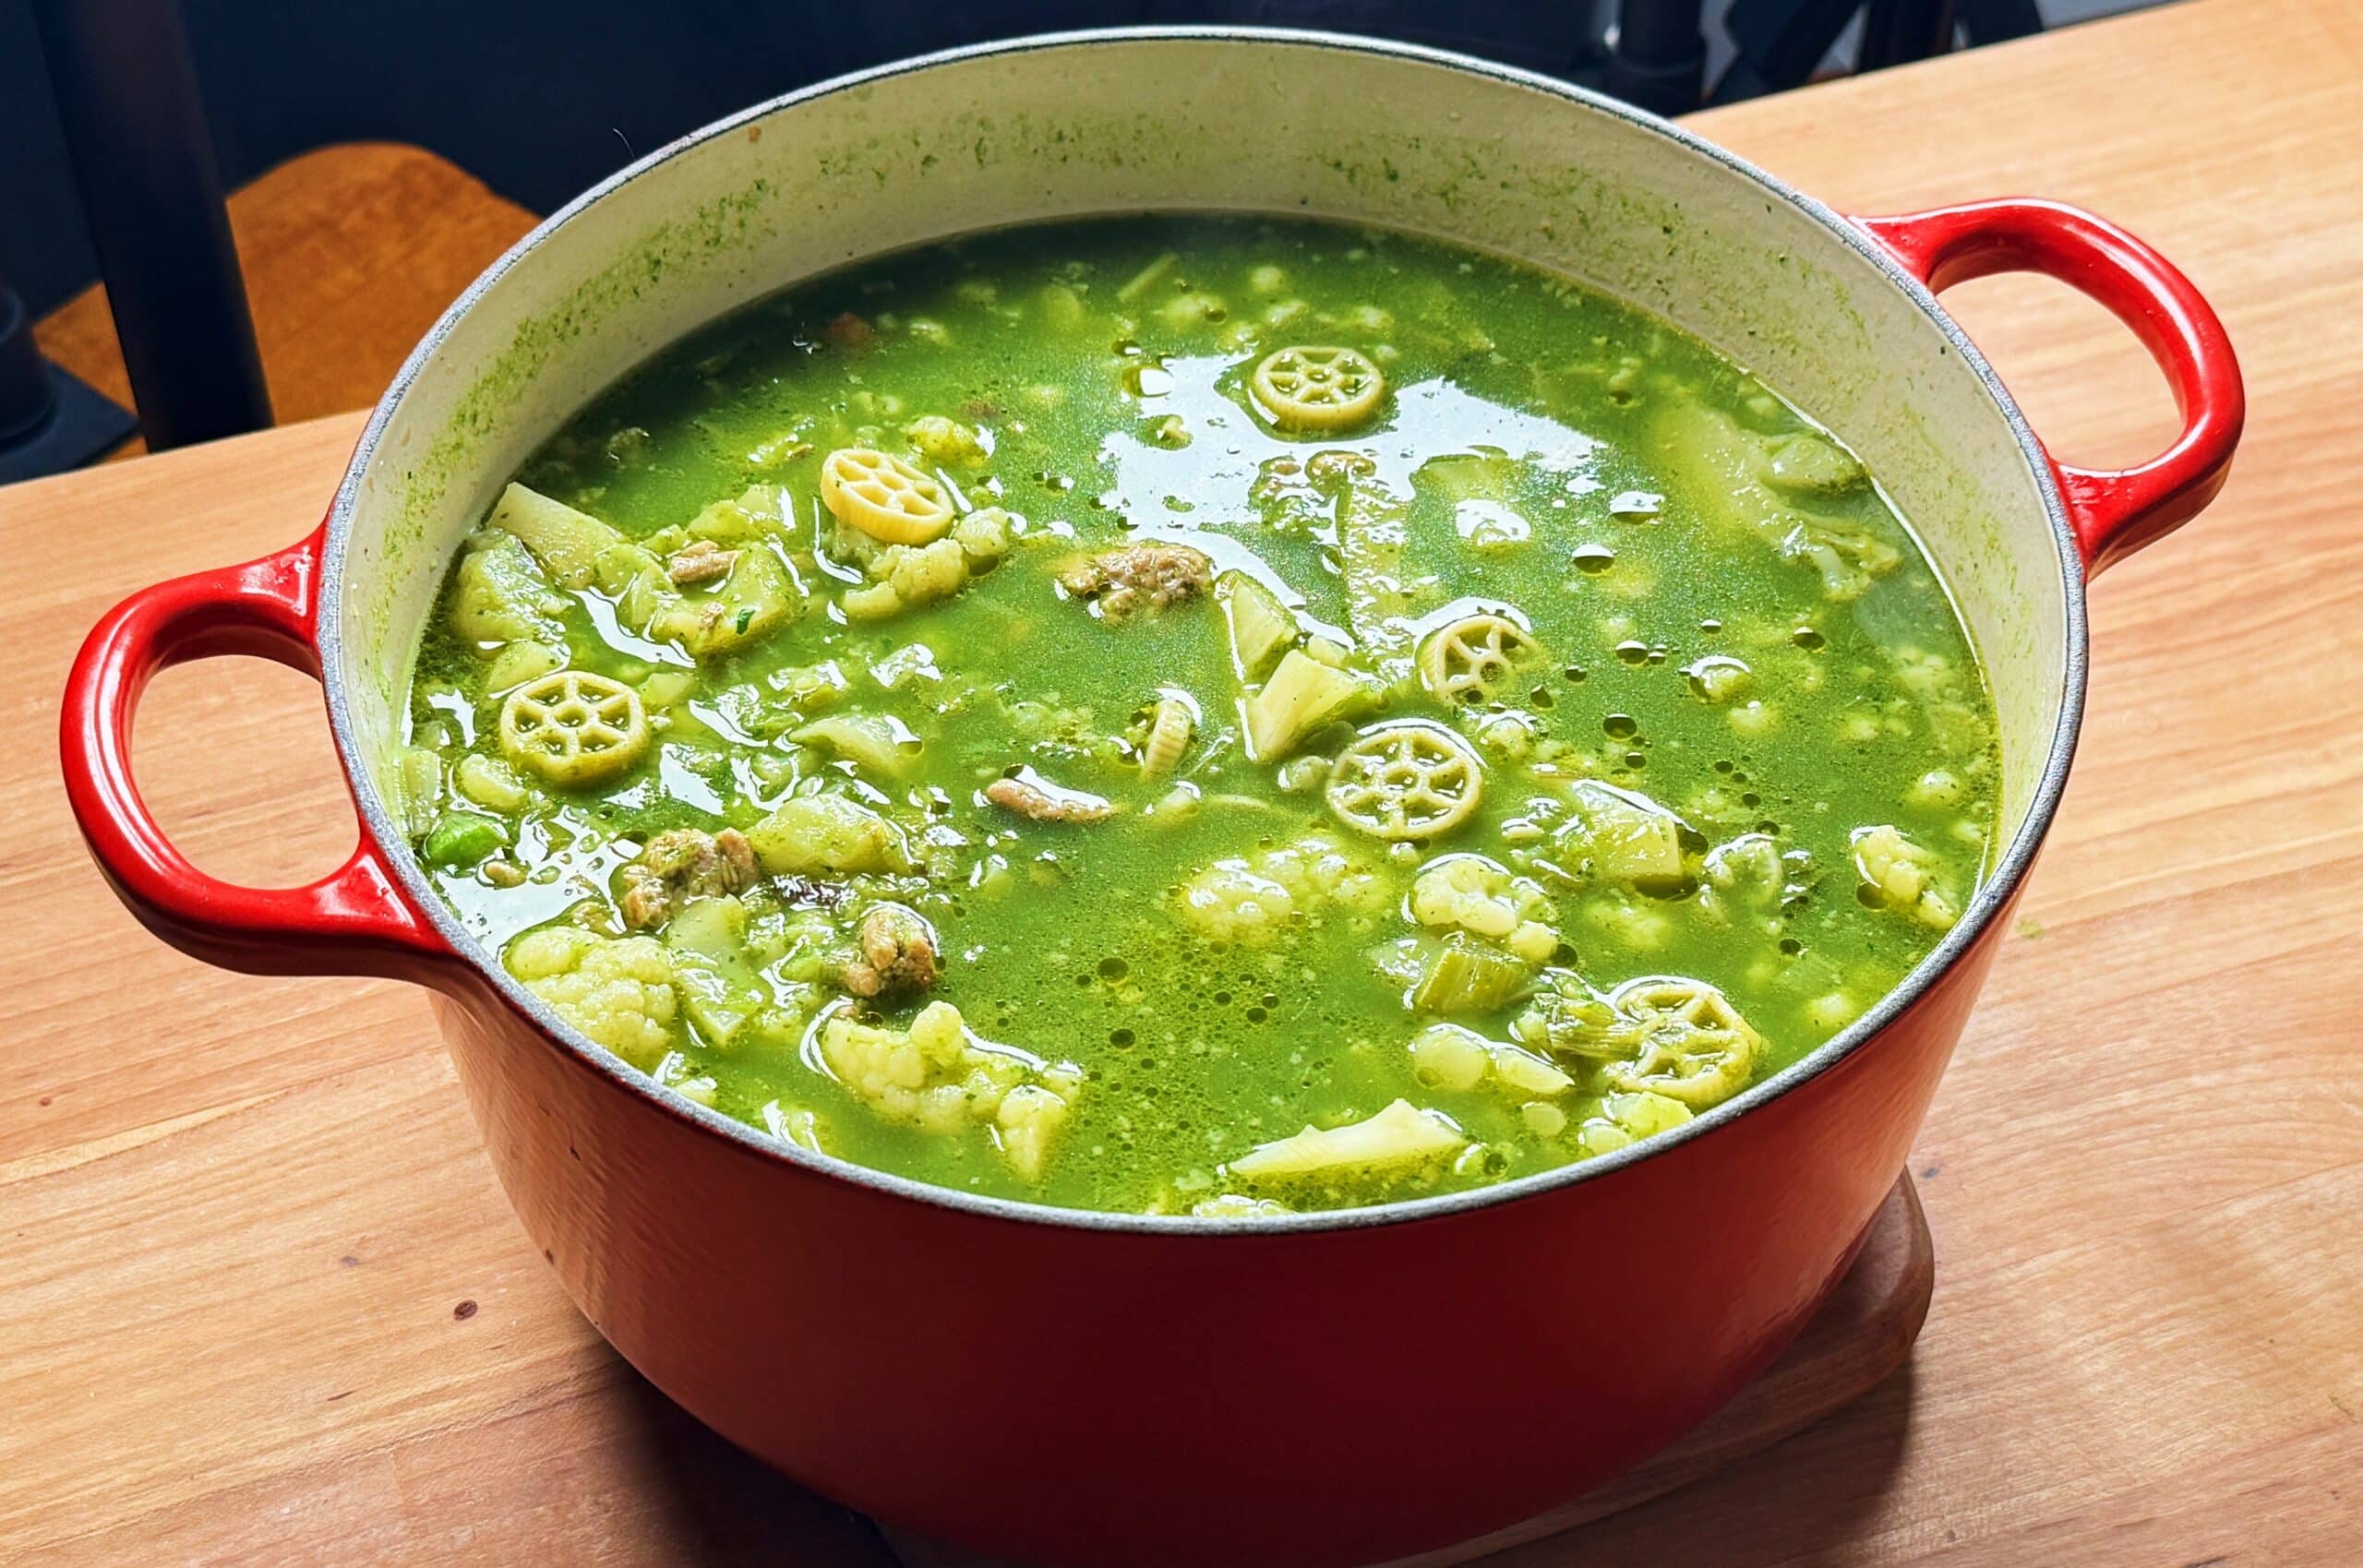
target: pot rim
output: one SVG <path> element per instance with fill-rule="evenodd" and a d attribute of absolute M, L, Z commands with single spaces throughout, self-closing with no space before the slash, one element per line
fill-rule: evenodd
<path fill-rule="evenodd" d="M 882 1193 L 995 1220 L 1079 1230 L 1209 1238 L 1353 1230 L 1434 1220 L 1535 1199 L 1669 1155 L 1816 1080 L 1862 1051 L 1970 952 L 2014 896 L 2047 833 L 2064 788 L 2083 716 L 2088 653 L 2083 558 L 2044 447 L 1988 362 L 1926 287 L 1870 234 L 1827 205 L 1726 150 L 1667 120 L 1572 83 L 1448 50 L 1318 30 L 1203 25 L 1121 27 L 1050 32 L 947 49 L 841 75 L 757 103 L 675 139 L 598 182 L 536 225 L 471 283 L 416 345 L 378 403 L 354 451 L 327 518 L 316 634 L 332 735 L 369 840 L 378 845 L 407 899 L 462 961 L 553 1043 L 627 1093 L 753 1155 Z M 1956 925 L 1898 984 L 1844 1030 L 1787 1068 L 1683 1125 L 1608 1154 L 1466 1191 L 1349 1209 L 1224 1218 L 1096 1211 L 979 1195 L 911 1179 L 801 1147 L 674 1093 L 588 1038 L 514 979 L 430 886 L 360 759 L 342 673 L 342 581 L 360 485 L 394 412 L 458 323 L 522 258 L 595 203 L 676 157 L 778 112 L 896 78 L 975 59 L 1100 45 L 1196 42 L 1337 51 L 1429 65 L 1550 95 L 1641 129 L 1721 167 L 1812 219 L 1918 306 L 1982 383 L 2014 436 L 2034 483 L 2058 554 L 2064 628 L 2060 708 L 2047 756 L 2021 823 Z"/>

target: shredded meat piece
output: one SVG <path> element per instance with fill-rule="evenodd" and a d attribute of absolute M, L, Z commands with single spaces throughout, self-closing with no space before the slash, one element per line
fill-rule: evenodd
<path fill-rule="evenodd" d="M 696 829 L 676 829 L 658 834 L 618 874 L 623 890 L 618 902 L 627 928 L 645 930 L 664 924 L 680 904 L 700 897 L 716 897 L 743 891 L 755 883 L 760 874 L 750 842 L 734 828 L 712 835 Z"/>
<path fill-rule="evenodd" d="M 712 581 L 727 576 L 735 566 L 739 551 L 723 549 L 710 540 L 698 540 L 669 557 L 668 568 L 669 578 L 677 586 L 687 586 Z"/>
<path fill-rule="evenodd" d="M 934 934 L 924 918 L 905 906 L 882 903 L 866 912 L 856 933 L 862 957 L 846 966 L 840 977 L 844 987 L 853 995 L 870 999 L 890 990 L 924 990 L 932 987 L 938 976 L 938 955 Z"/>
<path fill-rule="evenodd" d="M 834 910 L 843 904 L 849 896 L 849 890 L 841 884 L 820 881 L 806 876 L 788 876 L 775 880 L 774 887 L 782 903 L 790 907 Z"/>
<path fill-rule="evenodd" d="M 1096 600 L 1101 616 L 1110 622 L 1121 621 L 1140 611 L 1156 611 L 1202 596 L 1211 586 L 1214 564 L 1203 552 L 1182 545 L 1146 544 L 1122 547 L 1068 563 L 1059 569 L 1059 581 L 1072 594 Z"/>
<path fill-rule="evenodd" d="M 1105 820 L 1114 813 L 1111 803 L 1099 796 L 1050 784 L 1031 776 L 996 778 L 984 791 L 985 797 L 994 804 L 1035 820 L 1071 823 L 1086 823 Z"/>
<path fill-rule="evenodd" d="M 855 312 L 846 311 L 831 319 L 822 329 L 822 337 L 834 347 L 848 350 L 857 350 L 866 347 L 875 336 L 874 329 L 869 321 Z"/>

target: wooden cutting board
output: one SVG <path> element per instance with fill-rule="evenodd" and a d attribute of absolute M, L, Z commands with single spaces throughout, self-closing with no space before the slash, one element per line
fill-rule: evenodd
<path fill-rule="evenodd" d="M 1901 1180 L 1876 1215 L 1853 1264 L 1817 1315 L 1781 1359 L 1708 1423 L 1624 1476 L 1546 1514 L 1457 1546 L 1388 1562 L 1380 1568 L 1454 1568 L 1529 1543 L 1540 1543 L 1673 1491 L 1798 1433 L 1877 1388 L 1903 1365 L 1927 1316 L 1935 1277 L 1934 1251 L 1922 1205 L 1908 1174 Z M 904 1568 L 1013 1568 L 1002 1562 L 890 1528 L 881 1532 Z"/>
<path fill-rule="evenodd" d="M 2086 202 L 2173 255 L 2223 311 L 2249 377 L 2251 426 L 2227 490 L 2208 515 L 2097 584 L 2089 725 L 2053 836 L 1915 1151 L 1913 1172 L 1945 1266 L 1941 1294 L 1906 1370 L 1804 1432 L 1659 1500 L 1496 1556 L 1509 1568 L 2020 1568 L 2351 1567 L 2363 1559 L 2363 9 L 2344 0 L 2203 0 L 1703 116 L 1699 128 L 1845 209 L 1873 212 L 2016 192 Z M 132 587 L 284 545 L 318 522 L 359 424 L 349 417 L 0 490 L 0 1563 L 32 1564 L 892 1568 L 875 1532 L 704 1434 L 622 1366 L 567 1303 L 498 1193 L 421 999 L 391 984 L 251 979 L 208 970 L 146 937 L 92 875 L 62 802 L 52 737 L 66 663 L 89 625 Z M 164 672 L 138 724 L 142 784 L 197 861 L 222 873 L 293 881 L 334 865 L 353 842 L 315 686 L 282 668 L 223 660 Z M 2159 382 L 2122 329 L 2054 286 L 1992 279 L 1948 296 L 2060 452 L 2082 461 L 2146 456 L 2172 416 Z"/>

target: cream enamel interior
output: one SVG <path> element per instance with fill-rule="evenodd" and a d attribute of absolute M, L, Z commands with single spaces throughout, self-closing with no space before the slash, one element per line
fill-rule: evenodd
<path fill-rule="evenodd" d="M 662 151 L 559 215 L 496 267 L 428 339 L 380 408 L 339 499 L 344 538 L 328 637 L 349 743 L 383 795 L 417 632 L 453 546 L 522 460 L 601 388 L 692 328 L 786 284 L 852 260 L 963 231 L 1096 211 L 1227 209 L 1308 213 L 1444 234 L 1577 277 L 1668 317 L 1745 365 L 1854 447 L 1896 499 L 1949 580 L 1992 677 L 2002 723 L 2007 840 L 2026 834 L 2073 695 L 2075 587 L 2028 444 L 2006 403 L 1919 297 L 1813 210 L 1724 159 L 1610 107 L 1509 74 L 1417 53 L 1298 35 L 1161 34 L 1048 40 L 903 66 L 756 110 Z M 1341 116 L 1339 104 L 1377 105 L 1383 113 Z"/>

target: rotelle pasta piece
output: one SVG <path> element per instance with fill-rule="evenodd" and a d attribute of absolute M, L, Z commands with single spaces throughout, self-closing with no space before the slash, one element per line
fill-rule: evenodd
<path fill-rule="evenodd" d="M 1325 794 L 1332 813 L 1349 828 L 1391 842 L 1433 837 L 1461 824 L 1475 811 L 1481 796 L 1482 766 L 1477 755 L 1454 732 L 1427 721 L 1407 720 L 1371 725 L 1338 756 Z"/>
<path fill-rule="evenodd" d="M 502 705 L 498 725 L 503 752 L 512 763 L 528 769 L 552 784 L 573 786 L 603 782 L 629 769 L 648 749 L 651 733 L 639 694 L 622 682 L 590 672 L 562 669 L 512 690 Z"/>
<path fill-rule="evenodd" d="M 928 544 L 950 530 L 955 512 L 944 485 L 903 460 L 868 448 L 844 448 L 832 451 L 822 462 L 820 487 L 823 506 L 839 521 L 885 543 L 915 545 Z"/>
<path fill-rule="evenodd" d="M 1383 374 L 1368 357 L 1349 346 L 1294 345 L 1276 351 L 1259 363 L 1251 376 L 1252 396 L 1277 425 L 1289 432 L 1333 432 L 1361 424 L 1379 407 L 1386 389 Z"/>

